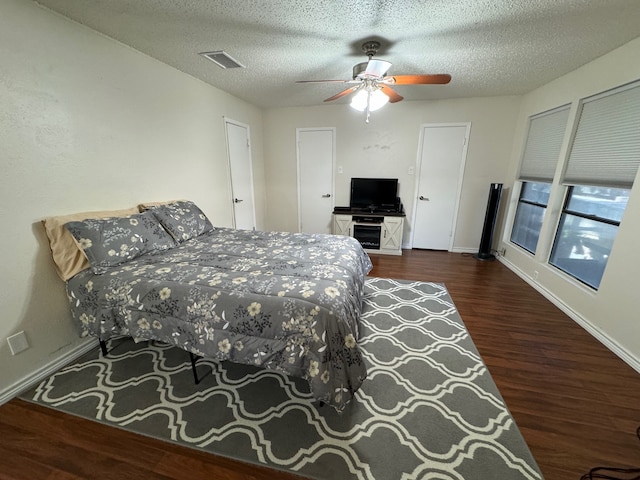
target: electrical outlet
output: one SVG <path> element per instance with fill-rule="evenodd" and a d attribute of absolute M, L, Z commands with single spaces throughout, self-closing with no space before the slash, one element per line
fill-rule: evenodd
<path fill-rule="evenodd" d="M 413 166 L 412 166 L 408 168 L 408 175 L 414 175 L 415 171 L 415 170 Z"/>
<path fill-rule="evenodd" d="M 538 278 L 539 272 L 536 270 L 534 271 L 532 276 L 533 280 L 537 280 Z"/>
<path fill-rule="evenodd" d="M 337 173 L 339 174 L 343 174 L 343 168 L 342 166 L 338 166 L 337 169 Z"/>
<path fill-rule="evenodd" d="M 15 355 L 29 348 L 29 344 L 24 331 L 21 331 L 9 337 L 7 337 L 7 341 L 9 345 L 12 355 Z"/>

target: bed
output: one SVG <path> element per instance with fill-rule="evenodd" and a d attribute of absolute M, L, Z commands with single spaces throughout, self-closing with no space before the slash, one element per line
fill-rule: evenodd
<path fill-rule="evenodd" d="M 104 341 L 116 336 L 127 335 L 138 341 L 155 340 L 172 344 L 196 355 L 263 367 L 306 379 L 314 398 L 342 412 L 366 377 L 366 369 L 357 339 L 365 276 L 372 267 L 370 259 L 356 240 L 347 236 L 251 231 L 214 227 L 193 202 L 179 201 L 154 206 L 139 213 L 113 217 L 73 220 L 64 224 L 86 257 L 89 265 L 66 279 L 72 315 L 82 336 L 92 336 Z"/>

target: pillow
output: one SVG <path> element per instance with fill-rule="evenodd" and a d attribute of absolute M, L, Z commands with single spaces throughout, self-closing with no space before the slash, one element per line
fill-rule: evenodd
<path fill-rule="evenodd" d="M 63 281 L 67 281 L 78 273 L 90 267 L 89 261 L 84 253 L 79 247 L 71 234 L 64 226 L 67 222 L 84 220 L 88 218 L 97 218 L 120 217 L 139 213 L 136 207 L 130 209 L 106 211 L 84 212 L 60 216 L 48 217 L 42 221 L 49 243 L 57 273 Z"/>
<path fill-rule="evenodd" d="M 191 239 L 214 229 L 211 223 L 202 211 L 192 201 L 178 201 L 170 204 L 160 205 L 151 208 L 150 210 L 156 217 L 162 225 L 172 236 L 179 243 Z"/>
<path fill-rule="evenodd" d="M 175 243 L 150 211 L 124 217 L 97 219 L 87 219 L 83 221 L 69 222 L 65 226 L 71 233 L 88 258 L 92 271 L 97 274 L 105 273 L 108 267 L 113 267 L 149 252 L 165 250 L 174 247 Z"/>
<path fill-rule="evenodd" d="M 187 201 L 186 200 L 179 200 L 162 201 L 152 202 L 147 202 L 139 204 L 138 207 L 139 212 L 143 212 L 157 206 L 170 204 L 182 201 Z"/>

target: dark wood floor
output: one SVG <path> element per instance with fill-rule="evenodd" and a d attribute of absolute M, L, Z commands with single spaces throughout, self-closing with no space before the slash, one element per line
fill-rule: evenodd
<path fill-rule="evenodd" d="M 469 331 L 542 471 L 547 480 L 577 479 L 594 466 L 640 467 L 640 442 L 635 435 L 640 419 L 640 375 L 632 369 L 498 261 L 479 261 L 468 255 L 413 250 L 404 252 L 402 257 L 372 255 L 374 276 L 441 282 L 445 283 Z M 100 478 L 119 479 L 213 479 L 232 480 L 293 479 L 298 477 L 237 462 L 125 432 L 14 399 L 0 407 L 0 479 L 40 479 L 55 480 Z"/>

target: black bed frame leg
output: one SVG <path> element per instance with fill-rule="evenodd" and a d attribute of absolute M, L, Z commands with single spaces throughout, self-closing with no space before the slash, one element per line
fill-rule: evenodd
<path fill-rule="evenodd" d="M 196 368 L 196 364 L 198 357 L 194 354 L 191 352 L 189 352 L 190 356 L 191 363 L 195 384 L 199 384 L 200 380 L 198 376 Z"/>
<path fill-rule="evenodd" d="M 103 340 L 99 339 L 100 346 L 102 353 L 103 356 L 107 356 L 108 352 L 106 344 L 107 343 Z"/>

